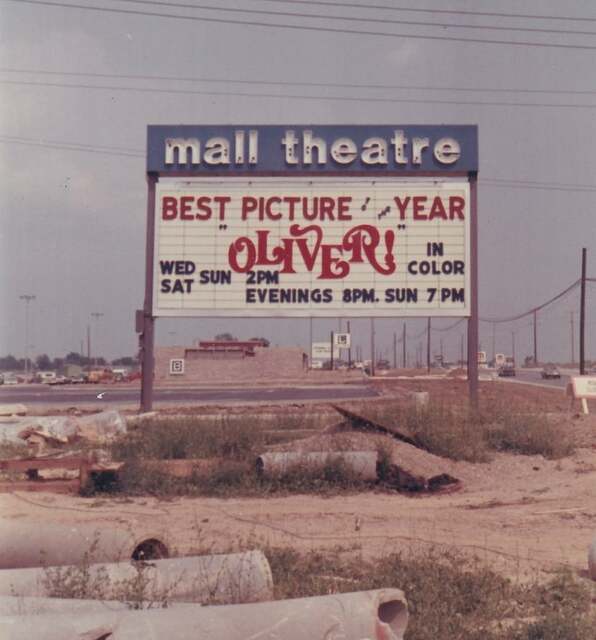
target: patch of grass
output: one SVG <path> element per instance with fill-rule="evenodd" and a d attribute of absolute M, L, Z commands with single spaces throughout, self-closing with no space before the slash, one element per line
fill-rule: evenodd
<path fill-rule="evenodd" d="M 590 591 L 568 574 L 558 575 L 546 584 L 515 584 L 477 560 L 457 553 L 435 549 L 421 553 L 398 553 L 368 561 L 348 555 L 341 551 L 301 553 L 288 549 L 270 548 L 265 551 L 272 568 L 276 598 L 292 598 L 380 588 L 398 587 L 405 592 L 410 612 L 410 618 L 405 640 L 436 640 L 441 637 L 456 640 L 592 640 L 596 616 L 590 610 Z"/>
<path fill-rule="evenodd" d="M 324 495 L 369 490 L 372 483 L 363 483 L 339 461 L 327 465 L 322 469 L 295 469 L 279 477 L 263 478 L 257 476 L 254 465 L 256 459 L 270 443 L 293 439 L 295 434 L 316 433 L 314 416 L 281 415 L 271 419 L 262 419 L 258 417 L 226 416 L 210 419 L 192 417 L 177 419 L 156 418 L 119 438 L 111 445 L 112 458 L 126 463 L 114 486 L 97 486 L 83 490 L 86 495 L 105 490 L 135 495 L 149 494 L 165 497 L 184 495 L 231 496 L 260 496 L 283 493 L 314 493 Z M 443 457 L 474 462 L 488 462 L 496 450 L 528 455 L 540 454 L 548 458 L 559 458 L 570 454 L 574 449 L 564 426 L 522 407 L 510 406 L 498 399 L 477 414 L 464 406 L 431 403 L 427 407 L 417 408 L 410 404 L 386 402 L 368 404 L 365 410 L 355 407 L 356 412 L 389 427 L 393 426 L 410 433 L 425 450 Z M 156 460 L 197 460 L 197 469 L 184 478 L 176 477 L 160 467 Z M 379 453 L 379 479 L 386 477 L 390 456 L 389 451 Z M 198 465 L 198 461 L 217 460 L 217 464 L 207 472 Z"/>
<path fill-rule="evenodd" d="M 564 426 L 551 420 L 545 415 L 523 406 L 512 406 L 496 400 L 480 412 L 474 412 L 465 407 L 430 403 L 427 407 L 417 408 L 408 405 L 387 403 L 367 409 L 366 416 L 383 424 L 400 428 L 410 433 L 420 445 L 431 453 L 456 460 L 466 460 L 472 462 L 487 462 L 494 451 L 505 451 L 525 455 L 542 455 L 547 458 L 556 459 L 569 455 L 574 451 L 574 445 Z"/>
<path fill-rule="evenodd" d="M 573 444 L 562 426 L 552 422 L 546 416 L 523 413 L 514 413 L 508 412 L 500 415 L 496 422 L 484 425 L 484 432 L 489 448 L 498 451 L 507 451 L 515 453 L 528 455 L 539 454 L 551 459 L 558 459 L 571 454 L 574 448 Z"/>
<path fill-rule="evenodd" d="M 0 459 L 9 459 L 13 458 L 26 457 L 30 454 L 27 446 L 25 443 L 20 443 L 7 440 L 8 439 L 0 440 Z"/>
<path fill-rule="evenodd" d="M 140 427 L 114 442 L 111 449 L 112 455 L 116 460 L 126 460 L 134 458 L 161 459 L 181 459 L 219 457 L 235 459 L 241 459 L 263 445 L 262 425 L 255 421 L 224 417 L 207 421 L 194 419 L 189 417 L 176 420 L 154 419 L 145 423 Z"/>
<path fill-rule="evenodd" d="M 110 487 L 104 487 L 104 491 L 122 493 L 129 495 L 144 495 L 148 494 L 164 498 L 186 495 L 198 495 L 216 497 L 240 497 L 261 496 L 298 493 L 316 493 L 320 495 L 334 495 L 359 491 L 370 488 L 370 483 L 364 482 L 339 460 L 334 460 L 319 468 L 303 466 L 293 468 L 286 473 L 270 477 L 259 477 L 253 462 L 222 459 L 216 468 L 208 472 L 198 468 L 185 478 L 177 477 L 159 469 L 153 464 L 149 465 L 139 459 L 135 458 L 128 461 L 118 475 L 118 481 Z M 84 494 L 88 496 L 100 491 L 101 488 L 90 486 L 84 489 Z"/>

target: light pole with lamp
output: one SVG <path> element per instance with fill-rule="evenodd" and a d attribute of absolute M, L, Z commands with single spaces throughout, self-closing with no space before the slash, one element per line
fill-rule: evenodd
<path fill-rule="evenodd" d="M 104 316 L 104 313 L 97 312 L 93 312 L 92 311 L 91 316 L 96 322 L 96 343 L 97 341 L 98 327 L 99 319 Z M 95 355 L 94 358 L 94 366 L 97 367 L 97 355 Z"/>
<path fill-rule="evenodd" d="M 28 381 L 29 367 L 29 306 L 30 302 L 36 299 L 36 296 L 31 294 L 24 294 L 19 296 L 20 299 L 25 301 L 25 377 Z"/>

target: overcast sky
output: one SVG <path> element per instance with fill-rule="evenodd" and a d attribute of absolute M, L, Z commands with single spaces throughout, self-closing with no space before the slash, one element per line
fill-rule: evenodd
<path fill-rule="evenodd" d="M 579 277 L 581 247 L 588 248 L 588 276 L 596 277 L 596 11 L 594 1 L 484 0 L 415 0 L 336 3 L 338 7 L 298 2 L 185 0 L 184 4 L 361 18 L 349 21 L 167 7 L 166 3 L 82 0 L 76 4 L 131 12 L 95 11 L 9 0 L 0 3 L 0 150 L 2 167 L 0 199 L 1 275 L 0 354 L 25 354 L 25 304 L 18 296 L 30 293 L 30 352 L 57 355 L 80 350 L 88 324 L 92 323 L 93 349 L 109 358 L 135 353 L 134 311 L 143 301 L 146 191 L 144 157 L 147 124 L 286 123 L 478 124 L 480 140 L 479 239 L 481 317 L 502 317 L 521 313 L 557 294 Z M 308 345 L 309 320 L 196 320 L 158 320 L 157 344 L 179 344 L 227 330 L 242 338 L 265 334 L 275 345 Z M 539 316 L 539 356 L 543 359 L 570 359 L 570 312 L 579 309 L 578 290 Z M 512 331 L 516 332 L 517 359 L 531 352 L 531 318 L 497 327 L 497 351 L 511 352 Z M 374 5 L 465 11 L 558 16 L 577 20 L 508 17 L 370 9 Z M 393 37 L 205 21 L 201 18 L 401 34 Z M 588 289 L 588 355 L 596 358 L 596 290 L 593 282 Z M 377 320 L 377 347 L 392 357 L 391 337 L 402 321 Z M 453 331 L 433 334 L 434 349 L 442 336 L 447 358 L 459 357 L 461 325 Z M 352 322 L 355 342 L 368 350 L 368 321 Z M 389 20 L 505 28 L 497 30 L 394 24 Z M 338 321 L 316 320 L 313 338 L 325 340 Z M 492 325 L 481 324 L 482 346 L 492 350 Z M 424 321 L 408 320 L 408 335 L 420 334 Z M 490 43 L 486 40 L 564 45 L 555 47 Z M 139 12 L 191 16 L 197 20 L 147 16 Z M 480 42 L 405 37 L 472 38 Z M 521 28 L 565 31 L 552 33 L 513 30 Z M 436 327 L 451 325 L 453 320 L 436 321 Z M 411 355 L 420 340 L 409 340 Z M 388 85 L 395 88 L 368 88 L 363 85 Z M 93 312 L 105 314 L 92 322 Z M 295 83 L 322 83 L 319 87 Z"/>

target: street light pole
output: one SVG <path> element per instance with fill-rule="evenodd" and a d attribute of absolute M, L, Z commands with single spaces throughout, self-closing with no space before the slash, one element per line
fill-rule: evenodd
<path fill-rule="evenodd" d="M 92 312 L 91 315 L 96 321 L 96 333 L 95 338 L 97 344 L 97 338 L 99 319 L 104 316 L 104 313 L 94 312 Z M 97 355 L 95 355 L 94 358 L 94 366 L 97 367 Z M 90 353 L 89 356 L 90 358 Z"/>
<path fill-rule="evenodd" d="M 25 378 L 28 379 L 29 365 L 29 304 L 31 301 L 36 299 L 36 296 L 31 294 L 23 294 L 19 296 L 20 299 L 25 301 Z"/>

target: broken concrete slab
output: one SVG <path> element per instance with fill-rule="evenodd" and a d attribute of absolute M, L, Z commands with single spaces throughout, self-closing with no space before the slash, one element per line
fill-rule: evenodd
<path fill-rule="evenodd" d="M 151 559 L 168 557 L 170 552 L 168 541 L 164 534 L 134 525 L 134 530 L 119 529 L 114 527 L 100 528 L 91 524 L 57 524 L 17 521 L 0 519 L 0 569 L 6 569 L 78 564 L 84 562 L 114 562 L 139 558 Z"/>
<path fill-rule="evenodd" d="M 333 405 L 333 408 L 345 418 L 355 430 L 367 431 L 381 433 L 389 435 L 398 440 L 405 442 L 414 446 L 419 446 L 414 436 L 405 430 L 391 426 L 383 425 L 378 422 L 361 415 L 355 413 L 337 405 Z"/>
<path fill-rule="evenodd" d="M 304 452 L 317 451 L 334 451 L 332 452 L 374 450 L 380 453 L 377 468 L 377 475 L 379 480 L 388 486 L 407 491 L 428 492 L 455 490 L 462 487 L 455 474 L 455 465 L 452 461 L 444 459 L 386 434 L 367 431 L 346 431 L 342 425 L 338 425 L 339 432 L 335 433 L 326 432 L 310 438 L 275 446 L 271 450 Z"/>
<path fill-rule="evenodd" d="M 97 582 L 102 584 L 102 597 L 109 599 L 119 599 L 127 585 L 132 589 L 135 584 L 142 583 L 146 594 L 156 601 L 165 596 L 171 602 L 196 602 L 204 604 L 225 604 L 255 602 L 272 599 L 273 595 L 273 580 L 269 564 L 262 551 L 255 550 L 242 553 L 195 556 L 148 561 L 74 565 L 70 566 L 0 570 L 0 594 L 33 597 L 50 597 L 60 594 L 66 582 L 79 572 L 92 584 Z"/>
<path fill-rule="evenodd" d="M 245 640 L 250 637 L 265 640 L 327 640 L 334 638 L 345 640 L 402 640 L 408 624 L 407 603 L 403 592 L 397 589 L 376 590 L 251 604 L 197 607 L 171 610 L 166 609 L 69 616 L 52 614 L 35 616 L 9 616 L 0 620 L 0 635 L 7 640 L 30 640 L 37 637 L 47 640 L 131 640 L 142 638 L 171 638 L 177 640 L 194 640 L 201 638 L 212 640 Z"/>
<path fill-rule="evenodd" d="M 256 459 L 256 469 L 258 474 L 267 477 L 281 476 L 296 470 L 307 470 L 320 471 L 330 464 L 341 463 L 358 479 L 370 481 L 377 481 L 377 467 L 378 453 L 374 450 L 366 451 L 318 451 L 300 452 L 292 451 L 263 453 Z"/>

